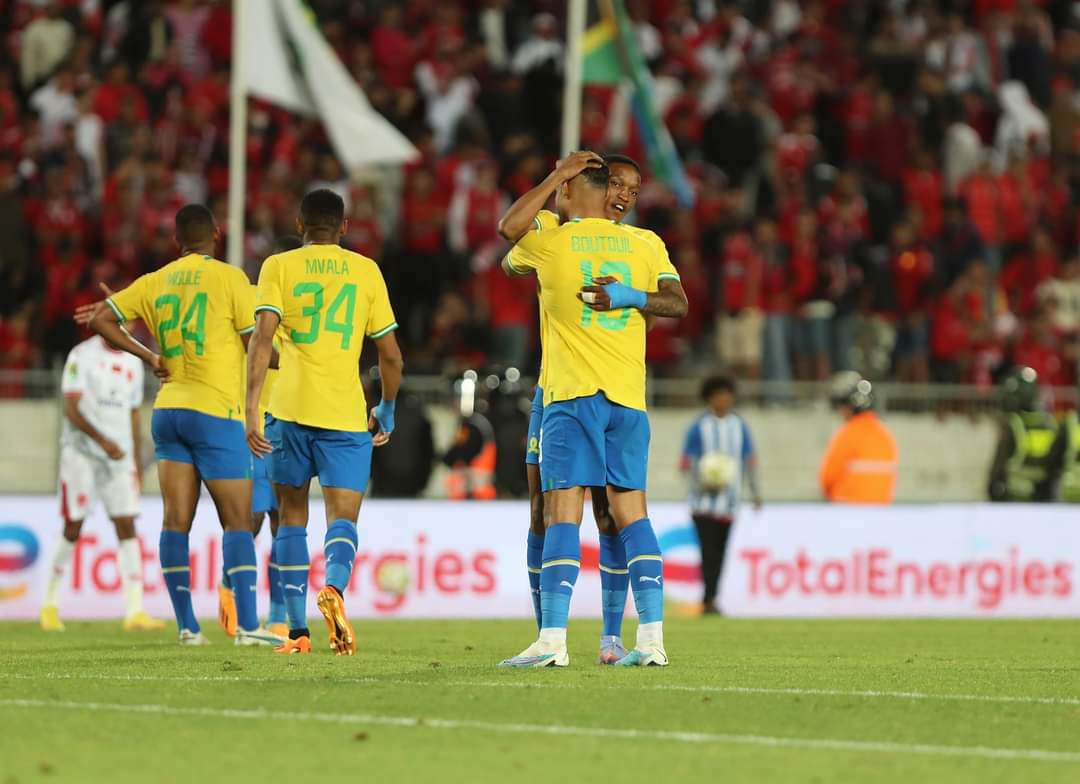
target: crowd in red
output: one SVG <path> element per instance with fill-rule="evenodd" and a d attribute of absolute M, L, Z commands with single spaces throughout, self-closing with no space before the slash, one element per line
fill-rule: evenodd
<path fill-rule="evenodd" d="M 633 221 L 662 235 L 691 298 L 691 315 L 650 332 L 648 357 L 659 373 L 719 362 L 750 378 L 814 380 L 851 366 L 876 379 L 988 383 L 1010 364 L 1031 365 L 1049 384 L 1075 384 L 1080 307 L 1080 228 L 1072 197 L 1080 154 L 1080 23 L 1069 2 L 1050 0 L 626 0 L 640 47 L 655 76 L 655 96 L 694 188 L 694 207 L 680 207 L 669 189 L 647 173 Z M 298 200 L 311 186 L 332 187 L 346 198 L 350 227 L 343 244 L 377 259 L 387 276 L 413 370 L 443 371 L 486 362 L 531 366 L 537 354 L 534 284 L 503 277 L 496 267 L 505 246 L 495 230 L 503 209 L 551 170 L 558 150 L 563 59 L 563 3 L 552 0 L 410 0 L 398 3 L 309 0 L 322 30 L 375 108 L 410 137 L 422 158 L 400 171 L 344 172 L 318 123 L 252 100 L 249 125 L 245 266 L 253 277 L 276 236 L 292 230 Z M 0 247 L 0 368 L 54 367 L 78 337 L 69 315 L 78 304 L 98 298 L 98 282 L 118 286 L 174 257 L 170 222 L 183 202 L 207 202 L 225 229 L 231 3 L 194 0 L 0 0 Z M 624 91 L 587 85 L 583 104 L 582 146 L 648 160 Z"/>

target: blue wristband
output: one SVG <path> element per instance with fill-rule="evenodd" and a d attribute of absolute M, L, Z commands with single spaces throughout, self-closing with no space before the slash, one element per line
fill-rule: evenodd
<path fill-rule="evenodd" d="M 395 400 L 383 400 L 374 409 L 373 414 L 379 425 L 380 431 L 388 434 L 394 431 L 396 402 Z"/>
<path fill-rule="evenodd" d="M 614 309 L 632 307 L 640 310 L 644 308 L 647 302 L 647 292 L 627 286 L 621 283 L 616 282 L 602 286 L 610 298 L 610 307 Z"/>

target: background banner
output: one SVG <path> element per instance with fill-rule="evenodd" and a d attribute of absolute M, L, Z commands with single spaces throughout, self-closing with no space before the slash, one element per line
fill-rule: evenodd
<path fill-rule="evenodd" d="M 745 509 L 729 545 L 721 598 L 724 613 L 740 617 L 1003 617 L 1080 616 L 1080 516 L 1072 507 L 973 504 L 868 508 L 803 505 L 772 506 L 758 513 Z M 349 612 L 356 617 L 511 617 L 533 617 L 524 565 L 528 510 L 526 502 L 368 501 L 362 511 L 357 561 L 347 595 Z M 45 496 L 0 496 L 0 619 L 36 619 L 47 572 L 61 527 L 56 499 Z M 61 593 L 62 618 L 120 618 L 123 610 L 112 525 L 100 509 L 89 517 Z M 649 508 L 665 557 L 666 595 L 679 604 L 700 601 L 700 575 L 696 536 L 684 504 L 656 503 Z M 215 616 L 221 565 L 220 530 L 210 498 L 202 498 L 191 535 L 192 593 L 200 617 Z M 157 563 L 162 501 L 147 496 L 137 525 L 143 550 L 147 610 L 163 618 L 173 617 Z M 588 511 L 582 529 L 582 569 L 571 610 L 576 617 L 600 615 L 597 534 Z M 324 582 L 322 543 L 326 526 L 322 501 L 313 501 L 308 534 L 312 563 L 309 612 L 315 614 L 314 593 Z M 257 541 L 261 572 L 259 606 L 264 615 L 268 601 L 264 576 L 271 538 L 265 526 Z"/>

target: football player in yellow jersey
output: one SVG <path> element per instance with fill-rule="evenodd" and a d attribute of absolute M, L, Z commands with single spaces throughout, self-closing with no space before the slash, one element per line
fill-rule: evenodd
<path fill-rule="evenodd" d="M 610 170 L 600 161 L 558 187 L 559 216 L 570 219 L 555 229 L 525 234 L 503 261 L 510 275 L 536 270 L 545 320 L 544 369 L 544 410 L 539 441 L 541 480 L 548 523 L 544 540 L 540 581 L 542 626 L 538 640 L 518 656 L 503 662 L 508 667 L 567 666 L 566 627 L 572 590 L 580 568 L 579 534 L 585 487 L 606 488 L 611 511 L 625 549 L 630 580 L 639 616 L 637 644 L 616 666 L 667 665 L 662 636 L 662 556 L 647 515 L 645 499 L 649 429 L 645 408 L 645 315 L 680 317 L 687 312 L 687 299 L 660 239 L 616 225 L 605 215 Z"/>
<path fill-rule="evenodd" d="M 283 590 L 276 558 L 277 536 L 279 526 L 278 505 L 268 470 L 270 457 L 256 456 L 253 461 L 252 509 L 253 516 L 252 525 L 253 535 L 257 538 L 260 534 L 264 519 L 268 518 L 273 541 L 268 565 L 269 609 L 266 627 L 273 634 L 285 639 L 288 635 Z M 219 624 L 228 636 L 234 636 L 237 624 L 234 592 L 227 574 L 224 569 L 219 587 Z M 277 374 L 277 368 L 269 367 L 259 403 L 262 421 L 266 421 L 269 416 L 269 401 Z M 284 235 L 276 239 L 273 248 L 275 254 L 301 247 L 303 243 L 300 237 L 293 235 Z M 276 352 L 280 352 L 279 341 L 275 339 L 273 347 Z M 246 379 L 246 356 L 244 356 L 244 367 Z"/>
<path fill-rule="evenodd" d="M 345 614 L 343 596 L 351 575 L 358 541 L 356 523 L 370 473 L 372 447 L 388 442 L 394 426 L 394 403 L 400 383 L 403 363 L 394 332 L 397 326 L 381 271 L 373 260 L 341 248 L 339 242 L 346 229 L 343 199 L 331 191 L 320 188 L 302 199 L 298 227 L 304 238 L 304 247 L 267 258 L 260 271 L 256 309 L 257 324 L 249 355 L 246 408 L 247 439 L 253 453 L 272 456 L 270 471 L 281 504 L 277 562 L 282 576 L 290 639 L 277 650 L 282 653 L 309 653 L 310 637 L 306 622 L 306 595 L 309 565 L 306 532 L 310 478 L 318 475 L 324 495 L 328 525 L 324 548 L 326 559 L 326 586 L 318 594 L 317 605 L 326 620 L 331 646 L 339 656 L 356 653 L 355 633 Z M 378 350 L 382 398 L 369 420 L 359 370 L 361 349 L 365 338 L 373 340 Z M 282 334 L 281 369 L 270 402 L 271 417 L 264 436 L 258 404 L 271 352 L 271 343 L 280 326 Z M 378 426 L 374 439 L 368 429 Z"/>
<path fill-rule="evenodd" d="M 164 382 L 155 400 L 152 430 L 164 503 L 164 523 L 159 545 L 162 570 L 184 646 L 206 644 L 191 604 L 188 538 L 198 501 L 201 480 L 208 487 L 224 530 L 223 561 L 237 592 L 237 645 L 273 645 L 280 640 L 259 627 L 255 603 L 256 559 L 251 526 L 251 456 L 246 447 L 240 415 L 243 395 L 240 367 L 254 324 L 254 295 L 244 272 L 211 257 L 219 234 L 212 213 L 202 205 L 188 205 L 180 209 L 175 218 L 175 238 L 182 256 L 158 270 L 140 277 L 127 288 L 109 297 L 90 325 L 110 343 L 148 362 Z M 156 353 L 127 334 L 121 324 L 140 318 L 156 337 L 160 353 Z"/>
<path fill-rule="evenodd" d="M 599 643 L 598 663 L 613 664 L 627 654 L 620 637 L 629 582 L 625 552 L 610 514 L 606 493 L 600 490 L 591 494 L 594 518 L 599 531 L 603 626 Z M 529 231 L 542 231 L 560 226 L 559 214 L 542 208 L 562 184 L 596 162 L 597 154 L 583 150 L 567 156 L 545 180 L 519 198 L 501 219 L 499 229 L 504 238 L 515 243 Z M 540 581 L 542 552 L 545 532 L 545 519 L 539 467 L 539 434 L 543 411 L 543 386 L 541 377 L 532 400 L 527 438 L 526 469 L 530 500 L 530 528 L 527 541 L 527 567 L 537 626 L 541 628 Z M 608 218 L 619 224 L 635 208 L 641 184 L 641 173 L 638 164 L 627 156 L 612 154 L 603 157 L 610 170 L 606 209 Z M 543 345 L 544 315 L 541 309 L 541 345 Z M 653 233 L 636 227 L 636 232 Z"/>

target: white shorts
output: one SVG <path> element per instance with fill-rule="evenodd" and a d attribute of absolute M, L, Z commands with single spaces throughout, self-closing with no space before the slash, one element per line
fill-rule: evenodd
<path fill-rule="evenodd" d="M 61 514 L 66 521 L 80 521 L 85 519 L 92 510 L 98 498 L 102 501 L 110 518 L 138 516 L 141 491 L 133 459 L 129 456 L 117 461 L 91 457 L 71 447 L 61 447 L 59 471 Z"/>

